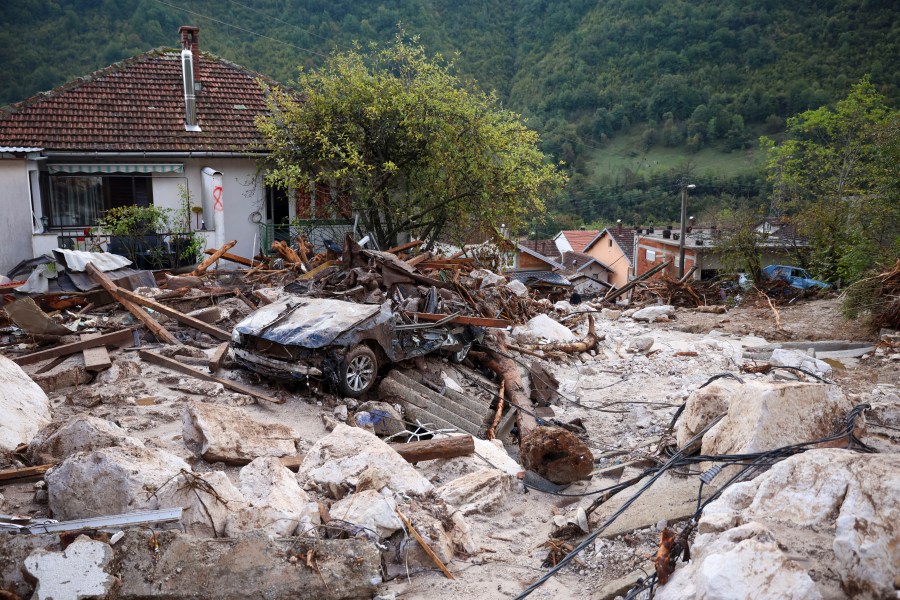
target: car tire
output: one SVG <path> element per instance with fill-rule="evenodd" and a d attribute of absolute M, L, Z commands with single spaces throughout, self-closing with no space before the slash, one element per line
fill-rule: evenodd
<path fill-rule="evenodd" d="M 359 345 L 348 351 L 341 363 L 339 385 L 341 393 L 346 397 L 358 398 L 371 389 L 375 384 L 378 374 L 378 360 L 372 349 L 364 345 Z"/>

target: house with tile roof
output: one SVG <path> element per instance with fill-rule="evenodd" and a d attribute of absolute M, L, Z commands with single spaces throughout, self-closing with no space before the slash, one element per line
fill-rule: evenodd
<path fill-rule="evenodd" d="M 597 230 L 562 230 L 552 239 L 560 254 L 573 251 L 578 252 L 583 252 L 585 248 L 600 232 Z"/>
<path fill-rule="evenodd" d="M 583 252 L 602 263 L 610 270 L 607 282 L 617 287 L 621 287 L 627 283 L 633 271 L 635 251 L 635 234 L 634 230 L 620 226 L 613 228 L 607 228 L 599 232 L 585 248 Z"/>
<path fill-rule="evenodd" d="M 211 247 L 236 239 L 235 254 L 252 257 L 260 246 L 260 224 L 285 222 L 296 216 L 299 202 L 289 201 L 287 193 L 265 187 L 257 167 L 266 150 L 254 120 L 265 111 L 265 77 L 200 50 L 198 27 L 180 27 L 181 49 L 154 49 L 0 110 L 0 232 L 0 274 L 22 260 L 42 255 L 96 224 L 109 208 L 130 205 L 152 205 L 179 209 L 184 189 L 189 193 L 197 213 L 191 225 L 203 231 Z"/>

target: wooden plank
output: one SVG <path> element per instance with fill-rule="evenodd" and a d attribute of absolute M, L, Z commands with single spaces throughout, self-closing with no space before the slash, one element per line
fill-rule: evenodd
<path fill-rule="evenodd" d="M 211 373 L 215 373 L 221 369 L 229 347 L 229 342 L 224 342 L 219 345 L 208 363 L 208 367 Z"/>
<path fill-rule="evenodd" d="M 340 261 L 335 260 L 333 261 L 326 261 L 320 265 L 297 277 L 297 280 L 304 281 L 312 279 L 320 273 L 326 269 L 332 266 L 339 265 Z"/>
<path fill-rule="evenodd" d="M 452 323 L 477 326 L 502 328 L 509 327 L 512 323 L 507 320 L 460 315 L 455 317 L 448 322 Z M 422 321 L 427 321 L 436 322 L 447 318 L 451 315 L 434 314 L 428 313 L 406 313 Z"/>
<path fill-rule="evenodd" d="M 0 471 L 0 484 L 7 482 L 12 482 L 39 476 L 43 475 L 48 470 L 55 465 L 51 464 L 46 464 L 35 466 L 10 469 Z"/>
<path fill-rule="evenodd" d="M 17 364 L 21 366 L 36 363 L 55 358 L 68 356 L 88 348 L 111 345 L 116 346 L 122 346 L 132 344 L 134 339 L 134 329 L 126 329 L 102 335 L 92 339 L 83 340 L 22 356 L 12 359 Z"/>
<path fill-rule="evenodd" d="M 173 308 L 142 296 L 129 290 L 119 289 L 117 293 L 122 297 L 127 299 L 135 304 L 153 309 L 161 314 L 171 317 L 184 324 L 199 330 L 221 340 L 225 341 L 230 340 L 230 334 L 227 332 L 213 325 L 191 316 L 185 314 Z"/>
<path fill-rule="evenodd" d="M 611 290 L 603 297 L 602 302 L 612 301 L 634 287 L 639 283 L 645 280 L 656 273 L 668 267 L 674 261 L 668 260 L 654 267 L 630 282 L 620 288 Z"/>
<path fill-rule="evenodd" d="M 202 274 L 214 263 L 238 242 L 235 239 L 225 244 L 206 259 L 193 271 L 190 274 L 190 276 L 198 276 Z"/>
<path fill-rule="evenodd" d="M 85 348 L 82 352 L 85 365 L 85 369 L 89 372 L 96 373 L 112 367 L 109 354 L 105 346 L 101 345 L 96 347 L 89 348 Z M 80 337 L 81 340 L 88 340 L 97 338 L 101 334 L 93 333 L 88 334 L 82 334 Z"/>
<path fill-rule="evenodd" d="M 140 307 L 118 294 L 121 289 L 102 272 L 91 263 L 87 263 L 86 270 L 94 280 L 99 284 L 136 318 L 145 324 L 156 337 L 162 341 L 173 344 L 179 344 L 178 340 L 167 330 Z"/>
<path fill-rule="evenodd" d="M 473 455 L 475 450 L 474 441 L 471 435 L 462 435 L 401 444 L 390 444 L 390 446 L 408 462 L 413 463 L 440 458 L 449 458 Z"/>
<path fill-rule="evenodd" d="M 206 381 L 216 382 L 222 384 L 225 388 L 276 404 L 281 404 L 285 402 L 284 400 L 272 397 L 251 387 L 223 378 L 204 372 L 179 362 L 175 360 L 147 350 L 138 350 L 140 358 L 152 364 L 160 366 Z"/>
<path fill-rule="evenodd" d="M 396 254 L 419 246 L 425 243 L 421 240 L 414 240 L 409 242 L 390 248 L 385 251 L 388 253 Z"/>
<path fill-rule="evenodd" d="M 244 257 L 226 252 L 220 256 L 220 258 L 245 266 L 251 267 L 260 262 L 258 261 L 253 261 Z M 204 251 L 206 255 L 211 255 L 215 254 L 216 250 L 208 249 Z"/>
<path fill-rule="evenodd" d="M 412 267 L 431 258 L 433 253 L 426 251 L 412 258 L 405 261 L 406 265 Z"/>

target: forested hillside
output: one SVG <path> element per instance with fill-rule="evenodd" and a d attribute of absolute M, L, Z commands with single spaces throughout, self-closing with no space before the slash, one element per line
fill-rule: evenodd
<path fill-rule="evenodd" d="M 498 93 L 505 105 L 524 114 L 543 137 L 544 150 L 568 164 L 572 176 L 567 197 L 558 203 L 557 223 L 569 225 L 620 218 L 632 222 L 673 219 L 677 214 L 677 189 L 686 178 L 697 184 L 697 208 L 719 206 L 733 196 L 736 202 L 760 201 L 762 186 L 756 140 L 760 134 L 778 135 L 790 115 L 834 101 L 865 73 L 890 101 L 897 101 L 900 83 L 900 9 L 890 0 L 801 0 L 797 2 L 726 0 L 691 1 L 673 0 L 440 0 L 381 3 L 349 0 L 9 0 L 0 12 L 0 104 L 11 103 L 150 48 L 176 45 L 179 24 L 199 25 L 202 48 L 282 81 L 291 80 L 297 66 L 315 67 L 330 50 L 347 48 L 354 42 L 384 42 L 396 34 L 398 23 L 408 35 L 418 35 L 429 52 L 455 56 L 459 71 Z"/>

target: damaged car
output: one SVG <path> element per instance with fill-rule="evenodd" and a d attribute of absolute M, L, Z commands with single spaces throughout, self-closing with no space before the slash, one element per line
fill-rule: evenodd
<path fill-rule="evenodd" d="M 258 309 L 236 325 L 232 333 L 231 353 L 236 363 L 243 367 L 269 377 L 288 380 L 323 379 L 342 395 L 355 398 L 363 395 L 373 387 L 381 371 L 392 363 L 425 355 L 440 350 L 450 352 L 452 360 L 463 361 L 473 343 L 481 339 L 484 329 L 475 326 L 454 324 L 455 314 L 434 322 L 417 323 L 402 311 L 392 311 L 390 301 L 383 304 L 362 304 L 335 299 L 292 296 Z"/>

